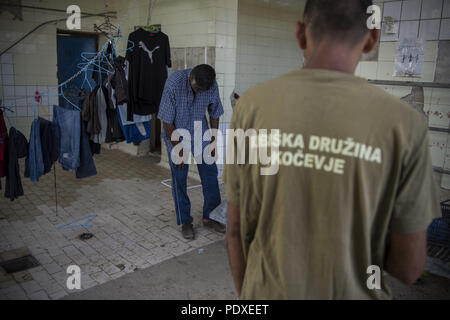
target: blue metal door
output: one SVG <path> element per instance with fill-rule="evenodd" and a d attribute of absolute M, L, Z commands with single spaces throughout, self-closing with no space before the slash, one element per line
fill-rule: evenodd
<path fill-rule="evenodd" d="M 97 37 L 94 35 L 77 34 L 65 33 L 58 33 L 57 38 L 57 47 L 58 83 L 61 83 L 65 81 L 80 70 L 77 65 L 80 63 L 84 62 L 81 56 L 81 52 L 86 52 L 95 53 L 97 50 Z M 70 100 L 76 104 L 78 103 L 77 96 L 81 89 L 84 79 L 84 73 L 68 84 L 68 88 L 64 88 L 64 95 Z M 87 78 L 93 88 L 95 83 L 92 77 L 92 71 L 87 71 Z M 67 101 L 63 98 L 59 96 L 59 102 L 61 106 L 67 105 Z M 89 90 L 89 86 L 86 82 L 82 88 Z"/>

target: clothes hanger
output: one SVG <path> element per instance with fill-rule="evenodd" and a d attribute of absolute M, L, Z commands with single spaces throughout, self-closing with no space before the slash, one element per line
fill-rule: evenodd
<path fill-rule="evenodd" d="M 90 89 L 90 91 L 93 91 L 93 89 L 88 78 L 87 77 L 87 71 L 86 69 L 84 73 L 84 77 L 81 87 L 81 89 L 85 89 L 84 88 L 85 83 L 87 83 Z"/>
<path fill-rule="evenodd" d="M 101 52 L 82 52 L 81 57 L 84 62 L 78 64 L 77 67 L 83 69 L 88 65 L 90 66 L 84 70 L 89 71 L 106 73 L 107 74 L 113 74 L 114 72 L 113 63 L 107 55 L 106 52 L 109 46 L 106 46 L 106 42 L 103 47 Z M 112 47 L 112 54 L 116 53 L 115 46 L 115 42 L 113 37 L 109 37 L 109 43 Z M 97 59 L 99 60 L 91 61 L 98 56 L 105 60 L 106 65 L 107 63 L 107 68 L 103 67 L 102 64 L 103 60 Z"/>
<path fill-rule="evenodd" d="M 91 62 L 91 60 L 99 53 L 95 52 L 96 53 L 90 52 L 84 52 L 80 54 L 84 62 L 78 64 L 77 67 L 81 69 L 85 68 L 89 63 L 89 67 L 84 71 L 101 72 L 105 74 L 113 74 L 114 72 L 108 69 L 104 68 L 101 64 L 97 58 L 95 62 Z M 109 60 L 108 60 L 107 64 L 112 67 L 112 66 Z M 103 52 L 99 57 L 104 55 Z M 94 57 L 87 57 L 88 55 L 92 56 Z"/>
<path fill-rule="evenodd" d="M 121 33 L 120 27 L 116 27 L 115 25 L 110 22 L 110 18 L 109 17 L 105 15 L 105 22 L 104 22 L 98 26 L 94 23 L 94 31 L 104 34 L 107 38 L 114 37 L 118 37 L 122 34 Z"/>
<path fill-rule="evenodd" d="M 127 39 L 127 43 L 131 45 L 128 47 L 127 45 L 127 49 L 119 51 L 116 51 L 116 56 L 118 56 L 129 51 L 132 51 L 134 49 L 135 45 L 136 44 L 132 41 Z M 120 40 L 124 38 L 122 37 L 117 38 Z"/>
<path fill-rule="evenodd" d="M 147 24 L 142 26 L 139 26 L 139 28 L 143 29 L 143 30 L 148 32 L 152 34 L 156 34 L 160 32 L 161 30 L 161 25 L 153 25 L 151 22 L 151 17 L 149 13 L 149 16 L 147 20 Z"/>
<path fill-rule="evenodd" d="M 81 111 L 81 109 L 69 100 L 69 99 L 65 97 L 63 90 L 63 86 L 61 86 L 61 96 L 75 108 L 79 111 Z"/>
<path fill-rule="evenodd" d="M 141 26 L 140 28 L 144 30 L 153 34 L 156 34 L 160 32 L 161 31 L 161 27 L 160 26 L 152 25 L 147 25 L 145 26 Z"/>
<path fill-rule="evenodd" d="M 106 54 L 106 50 L 107 51 L 109 46 L 107 46 L 105 50 L 102 50 L 101 54 L 102 58 L 102 62 L 105 62 L 112 70 L 113 68 L 113 63 L 108 56 L 112 56 L 115 50 L 114 39 L 112 38 L 109 39 L 109 43 L 111 46 L 111 54 Z M 109 73 L 115 73 L 113 72 L 109 71 L 111 72 Z"/>

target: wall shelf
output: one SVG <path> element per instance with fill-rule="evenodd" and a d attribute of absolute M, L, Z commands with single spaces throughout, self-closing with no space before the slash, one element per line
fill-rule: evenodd
<path fill-rule="evenodd" d="M 441 128 L 437 127 L 429 127 L 430 132 L 431 131 L 438 132 L 450 133 L 450 129 Z"/>
<path fill-rule="evenodd" d="M 402 81 L 380 80 L 372 80 L 368 79 L 369 83 L 376 85 L 400 86 L 415 87 L 437 88 L 450 88 L 450 83 L 444 83 L 424 82 Z"/>

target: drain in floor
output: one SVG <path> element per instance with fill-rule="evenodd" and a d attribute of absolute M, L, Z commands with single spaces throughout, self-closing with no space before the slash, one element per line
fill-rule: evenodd
<path fill-rule="evenodd" d="M 84 241 L 92 238 L 93 236 L 93 234 L 91 233 L 84 233 L 80 235 L 79 238 Z"/>
<path fill-rule="evenodd" d="M 2 267 L 8 274 L 26 270 L 32 268 L 36 267 L 41 265 L 40 264 L 36 258 L 31 255 L 27 255 L 25 256 L 5 261 L 0 263 L 0 267 Z"/>

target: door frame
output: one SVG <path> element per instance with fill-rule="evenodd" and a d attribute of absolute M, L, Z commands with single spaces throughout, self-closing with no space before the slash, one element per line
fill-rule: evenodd
<path fill-rule="evenodd" d="M 57 29 L 56 35 L 59 36 L 79 37 L 82 38 L 88 37 L 96 39 L 95 40 L 95 46 L 97 51 L 98 51 L 99 41 L 99 34 L 94 32 L 78 31 L 69 30 L 65 29 Z"/>

